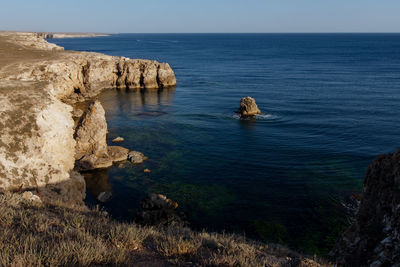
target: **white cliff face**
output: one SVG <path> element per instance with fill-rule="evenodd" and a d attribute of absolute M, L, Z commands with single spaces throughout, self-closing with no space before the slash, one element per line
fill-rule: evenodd
<path fill-rule="evenodd" d="M 59 183 L 69 179 L 69 174 L 74 164 L 73 158 L 74 154 L 75 141 L 71 137 L 73 133 L 73 121 L 70 114 L 72 108 L 52 96 L 47 92 L 39 90 L 50 85 L 45 83 L 17 82 L 12 83 L 6 82 L 0 82 L 0 90 L 1 94 L 0 103 L 0 125 L 2 130 L 0 137 L 0 187 L 12 189 L 23 188 L 42 187 L 50 183 Z"/>
<path fill-rule="evenodd" d="M 36 118 L 36 123 L 39 128 L 39 135 L 44 142 L 41 148 L 41 155 L 43 155 L 45 161 L 49 164 L 61 170 L 62 173 L 67 173 L 74 167 L 74 159 L 73 161 L 75 144 L 74 140 L 71 140 L 71 135 L 73 135 L 73 128 L 74 122 L 69 114 L 72 110 L 71 106 L 68 105 L 56 100 L 39 112 Z"/>
<path fill-rule="evenodd" d="M 73 171 L 76 157 L 94 157 L 91 161 L 96 166 L 102 167 L 101 158 L 108 158 L 104 166 L 115 160 L 109 154 L 105 139 L 107 126 L 105 120 L 104 111 L 99 101 L 92 106 L 98 111 L 86 116 L 95 116 L 97 121 L 104 122 L 97 125 L 96 131 L 101 135 L 96 141 L 84 140 L 84 136 L 93 133 L 89 122 L 81 124 L 75 135 L 78 142 L 73 138 L 75 132 L 71 106 L 67 104 L 87 100 L 99 94 L 104 88 L 149 89 L 159 89 L 175 85 L 176 81 L 174 73 L 168 64 L 147 60 L 133 60 L 94 53 L 81 52 L 64 52 L 61 47 L 48 43 L 39 35 L 31 33 L 18 33 L 0 32 L 0 45 L 4 44 L 15 53 L 13 57 L 0 49 L 0 55 L 4 60 L 0 62 L 0 189 L 48 188 L 50 192 L 43 195 L 75 198 L 75 202 L 83 199 L 85 189 L 84 182 L 81 176 Z M 118 147 L 112 154 L 122 158 L 128 152 Z M 89 150 L 88 145 L 99 149 Z"/>

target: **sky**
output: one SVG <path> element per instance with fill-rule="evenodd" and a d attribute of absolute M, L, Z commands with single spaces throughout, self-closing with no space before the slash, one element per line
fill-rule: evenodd
<path fill-rule="evenodd" d="M 196 0 L 71 0 L 66 1 L 56 0 L 0 0 L 0 30 L 63 32 L 139 33 L 217 33 L 294 32 L 400 32 L 400 0 Z"/>

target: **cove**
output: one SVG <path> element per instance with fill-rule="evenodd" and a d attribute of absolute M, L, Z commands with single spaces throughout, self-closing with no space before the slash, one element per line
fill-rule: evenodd
<path fill-rule="evenodd" d="M 176 89 L 157 92 L 118 91 L 114 90 L 105 91 L 99 98 L 105 109 L 109 131 L 108 142 L 119 135 L 125 138 L 122 146 L 142 152 L 150 159 L 141 166 L 125 165 L 96 172 L 86 179 L 88 187 L 87 201 L 95 203 L 93 196 L 102 188 L 113 191 L 113 198 L 103 206 L 113 216 L 122 220 L 133 220 L 142 197 L 151 192 L 163 193 L 180 204 L 179 208 L 186 213 L 193 228 L 220 231 L 231 231 L 269 242 L 280 242 L 310 253 L 325 253 L 330 249 L 347 218 L 340 205 L 348 196 L 361 191 L 362 180 L 369 164 L 378 154 L 391 152 L 400 142 L 396 125 L 400 125 L 400 118 L 397 111 L 400 98 L 400 56 L 398 52 L 400 35 L 392 34 L 119 34 L 107 37 L 53 40 L 67 49 L 98 52 L 133 58 L 147 58 L 169 63 L 174 71 L 178 81 Z M 253 96 L 264 115 L 255 120 L 239 120 L 235 114 L 241 97 Z M 145 168 L 151 169 L 151 173 L 143 173 Z"/>

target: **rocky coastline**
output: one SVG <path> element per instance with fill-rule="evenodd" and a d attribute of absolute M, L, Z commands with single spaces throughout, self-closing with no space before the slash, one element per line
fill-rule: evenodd
<path fill-rule="evenodd" d="M 68 206 L 68 210 L 76 206 L 82 221 L 88 220 L 83 204 L 86 183 L 79 171 L 110 166 L 114 162 L 130 158 L 135 163 L 145 159 L 144 155 L 119 146 L 108 146 L 106 142 L 107 127 L 104 110 L 96 96 L 106 89 L 149 90 L 159 90 L 177 85 L 175 75 L 168 63 L 160 63 L 155 61 L 114 57 L 96 53 L 66 51 L 61 47 L 47 42 L 44 38 L 51 38 L 48 34 L 5 32 L 0 32 L 0 129 L 0 191 L 4 193 L 9 191 L 21 193 L 22 198 L 33 202 L 54 203 L 43 211 L 52 215 L 42 219 L 55 218 L 61 214 L 54 205 Z M 400 150 L 396 153 L 380 156 L 370 165 L 364 181 L 364 194 L 360 201 L 353 224 L 344 232 L 331 253 L 332 261 L 344 266 L 400 266 Z M 240 241 L 219 242 L 225 237 L 211 237 L 207 234 L 198 234 L 179 228 L 179 234 L 190 236 L 196 243 L 196 254 L 193 247 L 179 245 L 177 254 L 180 260 L 199 256 L 198 261 L 205 264 L 210 259 L 217 261 L 221 255 L 236 257 L 247 250 L 253 259 L 243 259 L 243 264 L 221 265 L 226 266 L 246 266 L 246 262 L 254 262 L 256 255 L 260 266 L 330 266 L 330 263 L 321 264 L 292 252 L 279 253 L 268 248 Z M 153 214 L 163 218 L 165 210 L 173 215 L 177 204 L 168 200 L 168 205 L 143 202 L 142 220 L 153 220 Z M 20 208 L 19 201 L 12 200 L 0 206 L 6 212 Z M 108 221 L 96 213 L 95 220 L 100 220 L 116 231 L 124 227 Z M 171 233 L 145 233 L 152 241 L 157 234 L 168 240 L 173 240 Z M 112 249 L 125 250 L 131 253 L 135 249 L 124 245 L 112 245 Z M 16 227 L 4 220 L 0 220 L 2 227 Z M 176 254 L 163 251 L 163 257 L 171 257 Z M 226 252 L 228 245 L 231 250 L 237 250 L 237 255 Z M 165 200 L 164 196 L 154 195 L 150 198 Z M 13 199 L 13 196 L 1 194 L 2 199 Z M 123 236 L 129 235 L 133 228 L 129 228 Z M 72 233 L 78 231 L 79 227 L 74 226 Z M 254 102 L 256 115 L 260 112 Z M 62 214 L 72 216 L 65 209 Z M 177 246 L 171 242 L 171 248 Z M 65 235 L 70 234 L 66 228 Z M 186 240 L 179 239 L 180 244 Z M 31 231 L 37 231 L 41 226 Z M 109 239 L 104 244 L 110 244 Z M 115 259 L 116 264 L 122 264 Z"/>
<path fill-rule="evenodd" d="M 173 71 L 167 63 L 159 63 L 155 61 L 114 57 L 96 53 L 66 51 L 61 47 L 47 42 L 44 34 L 30 33 L 0 32 L 0 55 L 2 59 L 0 63 L 0 124 L 2 131 L 0 138 L 0 187 L 4 190 L 27 190 L 38 187 L 42 188 L 41 195 L 49 200 L 60 197 L 73 203 L 81 203 L 85 195 L 85 187 L 84 180 L 78 171 L 110 166 L 114 162 L 128 157 L 127 150 L 121 147 L 107 147 L 106 140 L 107 125 L 105 119 L 105 114 L 100 102 L 95 101 L 95 97 L 104 89 L 151 90 L 159 90 L 176 85 L 176 79 Z M 58 188 L 58 184 L 63 184 L 62 188 Z"/>
<path fill-rule="evenodd" d="M 39 36 L 46 39 L 52 39 L 71 38 L 99 37 L 110 36 L 110 34 L 100 33 L 62 33 L 56 32 L 58 33 L 46 32 L 38 32 L 40 33 L 35 33 Z"/>

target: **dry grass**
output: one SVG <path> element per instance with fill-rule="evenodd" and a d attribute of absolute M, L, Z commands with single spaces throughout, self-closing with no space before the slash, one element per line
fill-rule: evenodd
<path fill-rule="evenodd" d="M 0 266 L 7 266 L 178 266 L 320 266 L 312 260 L 306 260 L 300 255 L 278 246 L 271 246 L 246 240 L 244 237 L 227 234 L 221 234 L 201 232 L 195 232 L 187 228 L 181 228 L 159 229 L 118 222 L 108 217 L 101 210 L 89 210 L 85 207 L 71 208 L 65 207 L 62 203 L 47 205 L 29 203 L 21 199 L 20 194 L 8 194 L 0 194 Z"/>

